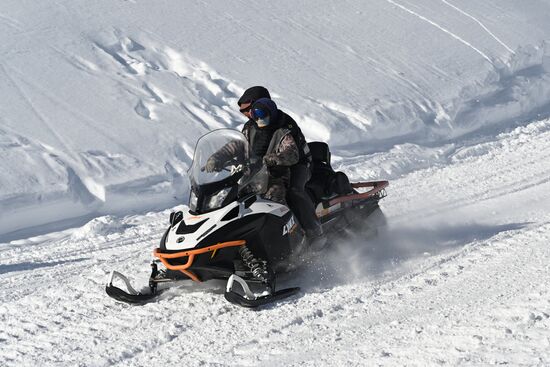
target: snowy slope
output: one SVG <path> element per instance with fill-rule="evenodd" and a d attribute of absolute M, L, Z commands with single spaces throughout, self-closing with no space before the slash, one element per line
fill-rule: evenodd
<path fill-rule="evenodd" d="M 548 51 L 543 44 L 550 31 L 546 17 L 550 10 L 546 1 L 518 5 L 516 1 L 416 1 L 412 3 L 389 0 L 366 4 L 357 1 L 331 2 L 258 2 L 244 6 L 219 1 L 182 4 L 176 1 L 58 1 L 54 3 L 13 0 L 4 0 L 0 6 L 1 55 L 0 68 L 0 150 L 5 158 L 0 163 L 0 234 L 6 240 L 46 231 L 49 227 L 30 231 L 30 227 L 63 221 L 50 228 L 65 228 L 74 218 L 165 208 L 186 200 L 186 174 L 196 139 L 208 130 L 243 124 L 234 104 L 243 89 L 256 84 L 268 85 L 282 108 L 290 112 L 300 123 L 308 138 L 328 141 L 338 155 L 352 157 L 360 153 L 385 152 L 402 143 L 431 145 L 484 129 L 499 131 L 536 114 L 547 115 L 549 98 Z"/>
<path fill-rule="evenodd" d="M 0 366 L 44 365 L 89 366 L 170 364 L 203 365 L 439 365 L 550 365 L 550 248 L 550 48 L 549 1 L 443 0 L 315 1 L 249 2 L 108 1 L 58 0 L 53 2 L 2 0 L 0 8 L 0 264 Z M 243 89 L 259 83 L 268 87 L 279 105 L 297 119 L 309 139 L 327 140 L 334 151 L 334 166 L 354 179 L 391 179 L 391 185 L 381 207 L 387 222 L 375 238 L 356 235 L 334 244 L 323 257 L 282 283 L 303 287 L 298 296 L 257 311 L 242 310 L 224 302 L 222 283 L 184 284 L 166 293 L 159 302 L 135 308 L 115 303 L 103 293 L 107 274 L 112 268 L 128 274 L 136 284 L 146 284 L 152 249 L 157 245 L 172 207 L 186 203 L 188 186 L 186 174 L 197 137 L 218 127 L 239 127 L 243 122 L 235 103 Z"/>

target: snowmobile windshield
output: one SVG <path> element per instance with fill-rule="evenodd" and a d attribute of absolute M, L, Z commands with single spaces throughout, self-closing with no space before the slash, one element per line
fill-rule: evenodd
<path fill-rule="evenodd" d="M 197 143 L 193 159 L 193 163 L 189 171 L 189 176 L 191 183 L 191 189 L 189 206 L 190 210 L 200 214 L 217 209 L 226 205 L 241 196 L 252 193 L 264 193 L 267 187 L 267 171 L 260 160 L 251 157 L 248 142 L 243 134 L 238 131 L 230 129 L 220 129 L 209 133 L 200 138 Z"/>
<path fill-rule="evenodd" d="M 249 145 L 243 134 L 235 130 L 227 129 L 219 129 L 211 132 L 201 137 L 198 141 L 194 152 L 193 163 L 189 172 L 191 181 L 196 185 L 203 185 L 222 181 L 232 176 L 241 171 L 249 162 Z"/>

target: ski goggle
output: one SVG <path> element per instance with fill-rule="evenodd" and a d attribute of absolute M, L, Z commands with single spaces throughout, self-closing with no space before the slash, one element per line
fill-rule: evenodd
<path fill-rule="evenodd" d="M 239 110 L 241 113 L 245 113 L 250 111 L 252 107 L 252 103 L 250 103 L 247 107 L 241 108 L 239 108 Z"/>
<path fill-rule="evenodd" d="M 254 120 L 260 119 L 264 119 L 269 116 L 268 112 L 264 109 L 259 108 L 255 108 L 252 112 L 252 116 Z"/>

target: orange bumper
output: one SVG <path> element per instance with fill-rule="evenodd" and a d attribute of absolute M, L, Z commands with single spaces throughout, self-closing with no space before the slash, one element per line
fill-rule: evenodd
<path fill-rule="evenodd" d="M 209 252 L 214 252 L 222 248 L 242 246 L 246 244 L 246 240 L 237 240 L 235 241 L 222 242 L 215 245 L 199 249 L 185 251 L 174 253 L 161 253 L 159 248 L 157 248 L 153 251 L 153 255 L 159 259 L 167 269 L 178 271 L 180 271 L 190 278 L 194 281 L 201 281 L 197 276 L 187 269 L 192 266 L 195 256 L 201 254 Z M 173 265 L 168 262 L 168 259 L 182 258 L 183 257 L 188 257 L 186 264 L 177 265 Z"/>

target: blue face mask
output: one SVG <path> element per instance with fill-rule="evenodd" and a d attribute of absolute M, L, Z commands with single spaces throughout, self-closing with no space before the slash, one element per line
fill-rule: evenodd
<path fill-rule="evenodd" d="M 256 124 L 261 128 L 268 126 L 270 123 L 270 119 L 271 118 L 267 117 L 264 119 L 258 119 L 256 120 Z"/>

